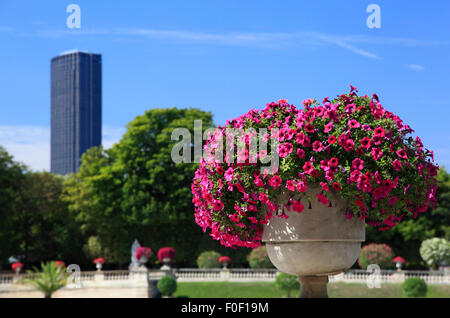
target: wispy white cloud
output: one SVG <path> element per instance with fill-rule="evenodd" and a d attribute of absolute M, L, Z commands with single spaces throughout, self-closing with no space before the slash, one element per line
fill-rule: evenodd
<path fill-rule="evenodd" d="M 33 170 L 38 171 L 50 171 L 50 128 L 42 126 L 30 126 L 20 125 L 12 126 L 0 126 L 0 144 L 13 156 L 15 160 L 23 163 Z M 114 143 L 118 142 L 121 138 L 125 130 L 124 128 L 107 125 L 103 127 L 102 136 L 102 143 L 105 149 L 112 147 Z"/>
<path fill-rule="evenodd" d="M 376 53 L 372 52 L 373 46 L 384 46 L 388 45 L 418 47 L 419 46 L 435 46 L 450 45 L 450 40 L 427 40 L 399 37 L 386 37 L 366 35 L 340 35 L 310 31 L 294 32 L 211 32 L 180 30 L 167 30 L 161 29 L 139 28 L 105 29 L 82 28 L 73 30 L 65 29 L 37 29 L 21 33 L 22 36 L 36 36 L 48 38 L 57 38 L 71 36 L 97 36 L 108 37 L 112 39 L 124 38 L 136 40 L 160 40 L 193 44 L 200 44 L 249 47 L 279 49 L 314 47 L 329 45 L 333 45 L 358 55 L 372 59 L 378 59 L 380 58 Z M 371 46 L 370 50 L 360 46 Z"/>
<path fill-rule="evenodd" d="M 414 71 L 421 72 L 419 71 L 424 71 L 425 69 L 425 67 L 421 65 L 417 64 L 407 64 L 406 67 Z"/>
<path fill-rule="evenodd" d="M 378 59 L 379 57 L 375 54 L 362 49 L 350 44 L 350 41 L 344 37 L 332 35 L 329 35 L 320 33 L 310 32 L 311 33 L 306 33 L 304 34 L 309 35 L 318 39 L 320 39 L 328 43 L 333 44 L 357 54 L 366 57 L 373 59 Z"/>

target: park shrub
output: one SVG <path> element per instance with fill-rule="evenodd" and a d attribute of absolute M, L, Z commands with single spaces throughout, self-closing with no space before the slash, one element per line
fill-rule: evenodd
<path fill-rule="evenodd" d="M 157 284 L 157 287 L 163 296 L 167 296 L 171 297 L 176 290 L 177 288 L 177 283 L 174 277 L 170 275 L 166 275 L 159 280 Z"/>
<path fill-rule="evenodd" d="M 197 259 L 197 264 L 199 268 L 220 268 L 221 266 L 219 259 L 221 256 L 218 252 L 214 251 L 205 251 L 200 254 Z"/>
<path fill-rule="evenodd" d="M 412 278 L 408 278 L 403 282 L 402 287 L 403 292 L 406 297 L 425 297 L 427 292 L 427 286 L 426 282 L 422 279 L 417 277 L 410 277 Z"/>
<path fill-rule="evenodd" d="M 287 293 L 287 297 L 290 298 L 291 296 L 291 292 L 297 290 L 299 290 L 300 286 L 297 276 L 289 274 L 282 272 L 280 272 L 277 276 L 275 280 L 275 286 L 279 289 Z"/>
<path fill-rule="evenodd" d="M 264 245 L 259 247 L 252 250 L 247 257 L 248 262 L 250 267 L 253 268 L 272 268 L 274 267 L 270 260 L 265 246 Z"/>
<path fill-rule="evenodd" d="M 443 262 L 447 263 L 447 266 L 450 262 L 450 242 L 443 238 L 432 238 L 423 241 L 420 248 L 420 254 L 422 258 L 431 268 L 435 269 Z"/>
<path fill-rule="evenodd" d="M 363 269 L 366 269 L 369 264 L 376 264 L 380 266 L 380 268 L 384 269 L 393 268 L 394 265 L 392 261 L 394 256 L 394 253 L 391 247 L 386 244 L 379 244 L 373 243 L 365 246 L 361 249 L 360 254 L 358 261 L 359 266 Z"/>

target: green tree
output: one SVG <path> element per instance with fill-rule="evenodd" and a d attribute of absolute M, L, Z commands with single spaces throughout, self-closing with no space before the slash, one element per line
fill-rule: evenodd
<path fill-rule="evenodd" d="M 197 266 L 200 268 L 220 268 L 221 266 L 219 259 L 221 256 L 221 254 L 215 251 L 205 251 L 200 254 L 197 259 Z"/>
<path fill-rule="evenodd" d="M 25 264 L 39 263 L 43 260 L 58 259 L 64 259 L 68 261 L 82 261 L 82 244 L 83 240 L 78 226 L 68 212 L 67 204 L 61 200 L 63 177 L 46 172 L 31 172 L 23 165 L 14 161 L 1 146 L 0 149 L 0 262 L 4 264 L 9 256 L 17 256 Z"/>
<path fill-rule="evenodd" d="M 0 263 L 6 264 L 9 256 L 18 255 L 19 251 L 17 247 L 20 243 L 20 234 L 15 228 L 16 222 L 15 217 L 18 210 L 18 205 L 20 201 L 20 193 L 23 182 L 26 167 L 23 165 L 14 161 L 12 156 L 2 147 L 0 145 L 0 229 Z"/>
<path fill-rule="evenodd" d="M 291 296 L 291 292 L 300 289 L 300 284 L 297 276 L 288 274 L 283 272 L 280 272 L 277 276 L 275 280 L 275 286 L 279 289 L 286 292 L 287 293 L 287 297 L 290 298 Z"/>
<path fill-rule="evenodd" d="M 152 109 L 137 117 L 128 124 L 126 132 L 120 141 L 110 149 L 92 148 L 83 155 L 80 171 L 67 179 L 64 198 L 68 203 L 71 211 L 82 224 L 81 229 L 86 236 L 98 236 L 101 245 L 109 254 L 105 255 L 111 262 L 124 263 L 129 262 L 130 257 L 129 252 L 131 243 L 136 239 L 155 250 L 167 245 L 172 246 L 177 250 L 178 264 L 193 263 L 196 256 L 205 248 L 203 231 L 194 222 L 191 188 L 191 184 L 197 163 L 174 163 L 171 157 L 172 147 L 180 141 L 170 139 L 174 128 L 187 128 L 194 137 L 194 120 L 202 120 L 202 130 L 212 127 L 212 114 L 196 109 Z"/>

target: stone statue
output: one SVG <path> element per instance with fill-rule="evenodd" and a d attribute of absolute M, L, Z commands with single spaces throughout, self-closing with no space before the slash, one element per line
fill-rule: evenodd
<path fill-rule="evenodd" d="M 128 269 L 133 270 L 138 268 L 140 264 L 135 255 L 137 249 L 141 246 L 137 239 L 136 238 L 131 247 L 131 262 Z"/>

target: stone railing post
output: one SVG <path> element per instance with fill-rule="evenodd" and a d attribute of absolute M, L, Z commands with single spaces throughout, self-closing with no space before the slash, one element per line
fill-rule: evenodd
<path fill-rule="evenodd" d="M 140 267 L 135 267 L 130 269 L 130 278 L 132 281 L 134 286 L 135 292 L 134 294 L 135 298 L 148 298 L 148 269 L 144 266 L 138 266 Z"/>
<path fill-rule="evenodd" d="M 220 272 L 220 280 L 223 281 L 228 281 L 230 278 L 230 270 L 227 268 L 222 268 Z"/>
<path fill-rule="evenodd" d="M 98 282 L 104 281 L 104 273 L 101 271 L 96 271 L 98 272 L 95 272 L 94 279 L 97 283 Z"/>
<path fill-rule="evenodd" d="M 405 272 L 401 270 L 397 270 L 392 276 L 393 276 L 392 278 L 395 283 L 403 283 L 405 280 Z"/>

